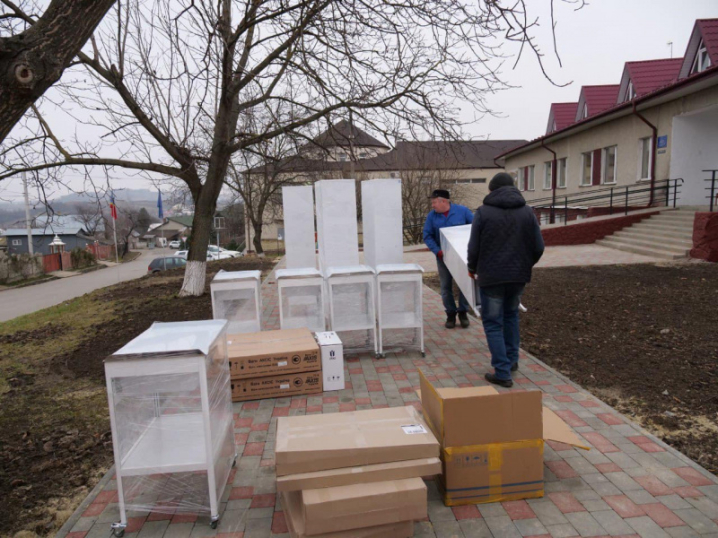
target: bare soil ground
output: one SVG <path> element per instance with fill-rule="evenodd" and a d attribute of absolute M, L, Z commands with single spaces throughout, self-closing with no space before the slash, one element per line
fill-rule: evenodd
<path fill-rule="evenodd" d="M 178 298 L 184 270 L 180 269 L 108 287 L 48 309 L 0 324 L 0 536 L 12 536 L 20 530 L 45 536 L 57 530 L 112 464 L 111 438 L 104 381 L 103 359 L 146 329 L 155 321 L 174 321 L 212 318 L 211 301 L 208 293 L 200 297 Z M 274 259 L 239 258 L 208 263 L 207 293 L 212 276 L 221 268 L 227 270 L 262 269 L 265 275 L 274 267 Z"/>
<path fill-rule="evenodd" d="M 714 473 L 718 472 L 718 264 L 698 263 L 672 263 L 535 269 L 532 283 L 527 287 L 523 300 L 529 311 L 521 316 L 522 348 L 556 369 L 639 423 L 664 441 Z M 438 289 L 438 279 L 430 275 L 426 283 Z"/>

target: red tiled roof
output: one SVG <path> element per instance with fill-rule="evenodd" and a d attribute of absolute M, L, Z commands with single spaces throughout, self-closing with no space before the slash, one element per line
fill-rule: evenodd
<path fill-rule="evenodd" d="M 677 80 L 680 69 L 683 62 L 683 58 L 676 58 L 672 59 L 664 59 L 645 61 L 640 61 L 626 62 L 625 66 L 637 96 L 642 96 L 655 90 L 673 83 Z"/>
<path fill-rule="evenodd" d="M 588 116 L 590 117 L 595 115 L 616 105 L 620 85 L 607 85 L 583 86 L 581 91 L 583 99 L 588 106 Z M 579 98 L 579 103 L 582 101 Z"/>
<path fill-rule="evenodd" d="M 551 108 L 551 113 L 556 126 L 556 130 L 560 130 L 570 125 L 575 122 L 576 113 L 578 105 L 578 102 L 571 102 L 567 103 L 552 103 Z"/>
<path fill-rule="evenodd" d="M 712 65 L 718 65 L 718 19 L 701 19 L 696 22 L 701 31 L 704 43 L 706 45 L 711 62 Z"/>

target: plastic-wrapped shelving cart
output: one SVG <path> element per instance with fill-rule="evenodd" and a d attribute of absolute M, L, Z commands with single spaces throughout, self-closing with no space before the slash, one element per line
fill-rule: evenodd
<path fill-rule="evenodd" d="M 379 264 L 376 269 L 377 305 L 379 354 L 383 355 L 387 349 L 398 348 L 406 349 L 408 348 L 419 349 L 424 355 L 422 283 L 423 268 L 417 264 L 405 264 Z"/>
<path fill-rule="evenodd" d="M 105 369 L 117 482 L 120 522 L 112 524 L 113 533 L 119 537 L 125 532 L 128 511 L 172 513 L 185 512 L 208 512 L 214 529 L 219 518 L 219 503 L 236 458 L 225 319 L 170 323 L 155 323 L 146 331 L 105 360 Z"/>
<path fill-rule="evenodd" d="M 210 287 L 211 291 L 213 315 L 214 319 L 223 319 L 228 321 L 227 333 L 232 334 L 255 332 L 261 331 L 261 297 L 260 293 L 261 279 L 261 271 L 240 271 L 230 272 L 220 271 L 213 279 Z"/>
<path fill-rule="evenodd" d="M 280 329 L 293 329 L 306 327 L 313 332 L 325 332 L 325 315 L 324 280 L 320 271 L 313 268 L 306 268 L 302 269 L 276 269 L 276 277 L 278 288 L 278 299 L 280 311 Z"/>
<path fill-rule="evenodd" d="M 372 268 L 364 265 L 357 266 L 331 267 L 325 273 L 329 307 L 331 330 L 337 333 L 344 345 L 345 352 L 373 352 L 377 355 L 375 291 L 375 273 Z"/>

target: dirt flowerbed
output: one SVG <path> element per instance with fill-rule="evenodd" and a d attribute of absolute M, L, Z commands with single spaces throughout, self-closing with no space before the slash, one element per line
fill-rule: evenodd
<path fill-rule="evenodd" d="M 178 298 L 184 270 L 178 269 L 105 288 L 54 307 L 0 324 L 0 536 L 12 536 L 20 531 L 46 536 L 57 530 L 112 464 L 111 438 L 104 381 L 103 359 L 149 327 L 155 321 L 199 320 L 211 318 L 211 299 L 207 293 L 201 297 Z M 261 269 L 265 275 L 274 267 L 274 260 L 249 258 L 216 261 L 208 265 L 207 292 L 210 280 L 219 269 L 232 270 Z"/>

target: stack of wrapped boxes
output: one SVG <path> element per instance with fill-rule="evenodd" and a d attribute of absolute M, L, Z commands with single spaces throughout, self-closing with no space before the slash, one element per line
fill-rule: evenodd
<path fill-rule="evenodd" d="M 422 477 L 440 475 L 439 443 L 412 406 L 353 412 L 278 418 L 275 454 L 278 490 L 292 537 L 337 538 L 387 537 L 402 538 L 413 536 L 413 521 L 427 518 L 427 491 Z"/>
<path fill-rule="evenodd" d="M 319 347 L 312 333 L 307 328 L 228 335 L 227 339 L 231 381 L 232 401 L 237 402 L 267 398 L 289 397 L 299 395 L 321 393 L 323 389 L 322 376 L 322 366 Z"/>

